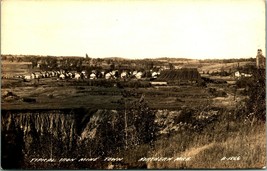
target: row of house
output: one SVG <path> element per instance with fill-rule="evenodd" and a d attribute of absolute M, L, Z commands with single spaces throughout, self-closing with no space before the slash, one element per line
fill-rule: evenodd
<path fill-rule="evenodd" d="M 22 78 L 26 81 L 29 81 L 33 79 L 50 78 L 55 77 L 59 80 L 72 79 L 78 80 L 89 79 L 115 79 L 126 79 L 130 78 L 135 79 L 140 79 L 146 77 L 145 72 L 139 71 L 132 71 L 134 72 L 127 71 L 119 72 L 118 70 L 106 71 L 100 71 L 94 70 L 90 73 L 87 73 L 87 71 L 83 71 L 79 72 L 75 71 L 67 71 L 61 70 L 59 71 L 48 71 L 42 72 L 40 71 L 29 74 L 24 75 L 16 76 L 18 78 Z M 160 74 L 160 72 L 156 72 L 150 71 L 150 74 L 152 78 L 157 78 Z"/>
<path fill-rule="evenodd" d="M 234 73 L 234 77 L 238 78 L 245 77 L 252 77 L 252 74 L 243 73 L 238 71 L 237 71 Z"/>

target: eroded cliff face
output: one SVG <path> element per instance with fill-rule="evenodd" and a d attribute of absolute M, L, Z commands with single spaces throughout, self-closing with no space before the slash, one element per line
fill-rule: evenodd
<path fill-rule="evenodd" d="M 106 168 L 108 163 L 91 162 L 83 163 L 76 161 L 82 158 L 104 158 L 110 156 L 118 156 L 120 151 L 130 146 L 150 141 L 150 139 L 144 139 L 138 131 L 140 124 L 137 115 L 144 111 L 130 111 L 127 113 L 123 111 L 100 109 L 77 109 L 75 110 L 71 109 L 69 110 L 59 110 L 7 111 L 2 111 L 2 147 L 4 147 L 2 154 L 2 167 L 7 168 L 47 168 L 68 168 L 72 169 L 81 168 Z M 35 158 L 52 159 L 58 161 L 62 158 L 75 158 L 75 162 L 65 163 L 61 162 L 33 162 Z M 145 127 L 141 131 L 147 131 Z M 154 121 L 153 117 L 149 122 Z M 143 124 L 147 125 L 148 121 Z"/>
<path fill-rule="evenodd" d="M 86 139 L 91 139 L 96 141 L 97 135 L 101 126 L 105 119 L 102 114 L 108 114 L 107 111 L 101 110 L 92 111 L 95 113 L 91 119 L 92 110 L 87 113 L 78 113 L 82 111 L 67 110 L 67 111 L 54 110 L 50 111 L 2 111 L 2 143 L 4 148 L 2 156 L 4 167 L 11 168 L 17 168 L 22 167 L 31 168 L 32 164 L 36 165 L 36 163 L 29 162 L 34 158 L 54 158 L 56 159 L 64 157 L 72 158 L 75 156 L 82 154 L 87 157 L 86 152 L 91 150 L 83 151 L 87 146 L 81 146 Z M 14 165 L 14 163 L 19 162 Z"/>

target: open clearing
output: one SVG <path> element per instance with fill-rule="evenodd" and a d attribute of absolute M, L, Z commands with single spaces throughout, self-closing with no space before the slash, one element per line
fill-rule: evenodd
<path fill-rule="evenodd" d="M 208 101 L 210 105 L 214 104 L 216 106 L 223 101 L 220 105 L 227 106 L 233 106 L 240 100 L 246 97 L 239 97 L 234 99 L 232 90 L 226 85 L 222 87 L 217 87 L 217 89 L 222 89 L 227 93 L 227 97 L 213 97 L 208 91 L 209 87 L 215 87 L 218 85 L 212 84 L 208 85 L 208 87 L 204 88 L 192 85 L 193 86 L 165 86 L 154 88 L 155 87 L 141 88 L 128 88 L 108 87 L 86 86 L 84 82 L 70 82 L 48 79 L 44 81 L 40 80 L 39 84 L 35 83 L 34 80 L 31 82 L 23 82 L 20 80 L 1 80 L 8 86 L 1 88 L 1 93 L 4 94 L 9 91 L 21 98 L 12 100 L 2 99 L 2 109 L 22 109 L 26 107 L 28 109 L 53 109 L 76 108 L 82 107 L 91 108 L 99 108 L 114 109 L 123 108 L 124 104 L 131 101 L 140 99 L 143 94 L 144 98 L 148 103 L 151 108 L 158 109 L 180 109 L 184 107 L 193 107 L 205 102 Z M 22 102 L 22 98 L 32 98 L 36 100 L 36 103 Z M 21 85 L 16 87 L 9 87 L 14 84 Z M 126 93 L 128 93 L 127 97 L 122 96 Z"/>

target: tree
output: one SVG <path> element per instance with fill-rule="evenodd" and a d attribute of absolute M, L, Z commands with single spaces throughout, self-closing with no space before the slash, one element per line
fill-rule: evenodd
<path fill-rule="evenodd" d="M 1 58 L 1 60 L 7 60 L 7 56 L 2 55 Z"/>
<path fill-rule="evenodd" d="M 30 59 L 32 64 L 32 68 L 35 68 L 37 65 L 37 59 L 34 57 L 33 57 Z"/>
<path fill-rule="evenodd" d="M 129 147 L 134 146 L 142 144 L 152 143 L 155 138 L 156 126 L 154 123 L 155 117 L 155 111 L 151 110 L 148 106 L 145 100 L 143 94 L 142 97 L 138 100 L 134 101 L 129 104 L 128 105 L 126 100 L 125 103 L 125 133 L 126 137 L 125 138 L 125 142 L 128 148 Z"/>
<path fill-rule="evenodd" d="M 114 70 L 115 68 L 115 64 L 113 62 L 110 66 L 110 70 Z"/>
<path fill-rule="evenodd" d="M 265 121 L 266 119 L 266 95 L 265 84 L 266 80 L 265 75 L 265 69 L 259 69 L 255 71 L 254 71 L 252 80 L 250 83 L 248 91 L 249 99 L 247 102 L 247 105 L 246 105 L 250 115 L 251 113 L 253 117 L 254 116 L 258 119 Z"/>
<path fill-rule="evenodd" d="M 153 68 L 154 66 L 154 65 L 153 61 L 145 61 L 145 67 L 143 67 L 147 70 L 149 70 Z"/>
<path fill-rule="evenodd" d="M 171 70 L 175 69 L 174 65 L 171 63 L 169 63 L 169 69 Z"/>
<path fill-rule="evenodd" d="M 57 59 L 54 57 L 46 57 L 46 61 L 45 62 L 48 68 L 53 69 L 57 68 Z"/>

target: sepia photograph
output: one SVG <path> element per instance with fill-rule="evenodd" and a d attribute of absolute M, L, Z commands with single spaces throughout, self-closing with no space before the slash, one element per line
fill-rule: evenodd
<path fill-rule="evenodd" d="M 77 170 L 94 169 L 138 169 L 142 170 L 151 169 L 266 169 L 266 61 L 265 0 L 112 0 L 108 1 L 94 0 L 1 0 L 1 163 L 1 169 L 39 170 L 44 169 L 73 169 Z"/>

